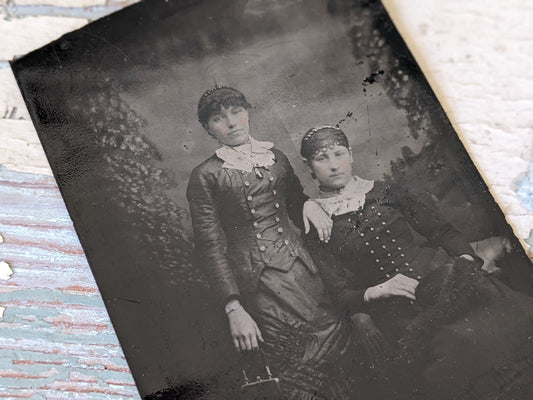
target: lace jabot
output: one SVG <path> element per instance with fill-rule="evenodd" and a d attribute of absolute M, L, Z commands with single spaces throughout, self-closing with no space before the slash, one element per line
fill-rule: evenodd
<path fill-rule="evenodd" d="M 260 141 L 250 138 L 250 143 L 237 146 L 230 146 L 224 145 L 215 152 L 217 156 L 224 161 L 223 168 L 234 169 L 249 172 L 258 167 L 269 167 L 275 163 L 275 158 L 274 153 L 270 150 L 274 145 L 273 143 L 265 141 Z"/>
<path fill-rule="evenodd" d="M 321 190 L 319 194 L 320 197 L 314 200 L 320 205 L 329 216 L 345 214 L 349 212 L 356 211 L 364 206 L 366 195 L 374 186 L 374 180 L 368 180 L 355 176 L 349 181 L 347 185 L 339 189 L 331 191 L 325 191 Z"/>

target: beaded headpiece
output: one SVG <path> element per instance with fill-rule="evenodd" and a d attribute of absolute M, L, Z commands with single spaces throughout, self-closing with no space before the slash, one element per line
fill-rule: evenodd
<path fill-rule="evenodd" d="M 201 97 L 198 104 L 198 118 L 202 125 L 206 126 L 211 115 L 216 112 L 220 111 L 222 107 L 226 108 L 230 106 L 241 106 L 247 109 L 251 108 L 250 104 L 242 93 L 235 89 L 228 86 L 222 86 L 214 85 L 216 86 L 204 92 Z"/>
<path fill-rule="evenodd" d="M 301 143 L 301 149 L 300 154 L 305 158 L 309 160 L 317 154 L 323 151 L 328 150 L 326 149 L 337 145 L 349 148 L 349 143 L 347 138 L 340 128 L 334 126 L 326 125 L 313 128 L 307 131 L 304 136 Z"/>

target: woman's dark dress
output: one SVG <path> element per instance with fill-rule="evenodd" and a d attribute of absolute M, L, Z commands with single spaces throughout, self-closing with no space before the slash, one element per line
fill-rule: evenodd
<path fill-rule="evenodd" d="M 496 279 L 486 276 L 478 264 L 451 257 L 474 252 L 453 228 L 434 219 L 433 214 L 415 199 L 400 199 L 382 183 L 376 183 L 373 189 L 367 193 L 364 206 L 358 210 L 333 217 L 333 231 L 329 245 L 309 244 L 331 291 L 337 295 L 337 300 L 346 307 L 350 313 L 361 312 L 368 313 L 389 342 L 397 346 L 395 350 L 408 352 L 396 365 L 403 374 L 400 380 L 411 380 L 412 385 L 395 382 L 397 390 L 390 398 L 414 398 L 449 399 L 466 390 L 484 396 L 494 390 L 476 382 L 483 382 L 499 367 L 513 368 L 520 364 L 520 373 L 528 377 L 525 382 L 515 377 L 507 378 L 509 389 L 527 391 L 526 387 L 533 383 L 532 364 L 523 361 L 523 357 L 533 360 L 533 303 L 530 297 L 513 291 Z M 403 297 L 365 303 L 363 297 L 366 289 L 384 282 L 399 273 L 420 281 L 416 291 L 417 301 L 411 301 Z"/>
<path fill-rule="evenodd" d="M 340 363 L 351 344 L 351 331 L 348 325 L 336 314 L 314 262 L 303 245 L 302 238 L 292 229 L 289 218 L 298 226 L 302 225 L 302 207 L 307 198 L 285 155 L 277 149 L 271 149 L 275 156 L 275 163 L 267 168 L 258 168 L 252 171 L 224 168 L 223 161 L 215 155 L 194 169 L 191 175 L 187 193 L 190 205 L 194 232 L 195 247 L 214 295 L 222 308 L 230 298 L 239 298 L 245 309 L 257 323 L 265 340 L 263 347 L 274 374 L 279 376 L 285 397 L 289 399 L 313 400 L 348 399 L 350 395 Z"/>

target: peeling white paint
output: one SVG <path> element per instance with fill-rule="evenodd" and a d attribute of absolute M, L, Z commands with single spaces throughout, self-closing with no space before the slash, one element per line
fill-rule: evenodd
<path fill-rule="evenodd" d="M 2 235 L 0 233 L 0 243 L 4 243 L 4 239 Z"/>
<path fill-rule="evenodd" d="M 11 268 L 7 262 L 1 261 L 0 264 L 0 280 L 9 280 L 13 274 L 13 272 Z"/>
<path fill-rule="evenodd" d="M 82 7 L 99 6 L 103 6 L 106 4 L 106 0 L 77 0 L 74 2 L 71 0 L 16 0 L 16 5 L 46 5 L 60 7 Z"/>
<path fill-rule="evenodd" d="M 6 309 L 6 307 L 0 306 L 0 318 L 3 318 L 4 317 L 4 313 Z"/>
<path fill-rule="evenodd" d="M 421 68 L 495 199 L 505 212 L 507 219 L 526 250 L 531 241 L 527 239 L 533 223 L 533 208 L 527 206 L 527 197 L 531 195 L 531 180 L 517 193 L 513 183 L 520 176 L 527 177 L 529 165 L 533 165 L 533 142 L 531 132 L 533 115 L 530 111 L 533 105 L 533 87 L 531 83 L 531 51 L 527 51 L 533 30 L 533 25 L 528 22 L 533 3 L 516 0 L 508 0 L 504 9 L 497 0 L 478 0 L 467 2 L 455 0 L 445 2 L 437 0 L 383 0 L 383 3 Z M 457 29 L 446 29 L 452 25 Z M 533 253 L 533 245 L 528 252 Z"/>
<path fill-rule="evenodd" d="M 78 29 L 87 24 L 88 20 L 83 18 L 76 18 L 45 16 L 30 16 L 30 17 L 18 19 L 0 19 L 0 37 L 5 38 L 11 38 L 11 40 L 3 40 L 0 49 L 0 60 L 10 60 L 17 56 L 21 56 L 29 52 L 39 48 L 57 39 L 64 34 Z M 14 32 L 17 32 L 14 37 Z"/>
<path fill-rule="evenodd" d="M 52 173 L 32 122 L 28 120 L 18 120 L 0 119 L 0 131 L 3 137 L 0 143 L 0 165 L 14 171 L 35 173 L 38 174 L 52 176 Z"/>

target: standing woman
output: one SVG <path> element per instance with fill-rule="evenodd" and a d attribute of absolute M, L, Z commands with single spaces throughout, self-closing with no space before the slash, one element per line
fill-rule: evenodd
<path fill-rule="evenodd" d="M 243 94 L 231 87 L 215 87 L 202 95 L 198 105 L 198 117 L 201 124 L 221 145 L 215 154 L 193 169 L 187 190 L 194 232 L 195 249 L 222 312 L 226 313 L 233 344 L 237 351 L 248 351 L 261 348 L 280 379 L 284 396 L 289 399 L 348 399 L 350 395 L 340 370 L 340 362 L 350 345 L 350 329 L 332 309 L 329 298 L 314 261 L 303 246 L 302 239 L 291 227 L 289 219 L 301 229 L 308 217 L 323 239 L 327 234 L 329 219 L 316 203 L 308 202 L 301 185 L 286 156 L 271 143 L 259 141 L 250 136 L 249 111 L 251 107 Z"/>
<path fill-rule="evenodd" d="M 476 399 L 531 398 L 533 391 L 533 299 L 510 289 L 497 279 L 487 275 L 480 269 L 481 262 L 470 246 L 453 227 L 439 221 L 422 201 L 409 197 L 405 188 L 390 188 L 382 182 L 375 182 L 352 175 L 352 154 L 345 134 L 337 127 L 325 126 L 309 130 L 302 140 L 301 153 L 320 185 L 320 196 L 315 200 L 334 221 L 329 244 L 310 241 L 317 264 L 340 303 L 352 312 L 367 313 L 383 335 L 394 346 L 401 344 L 407 351 L 389 374 L 392 391 L 386 399 L 442 399 L 461 398 Z"/>

